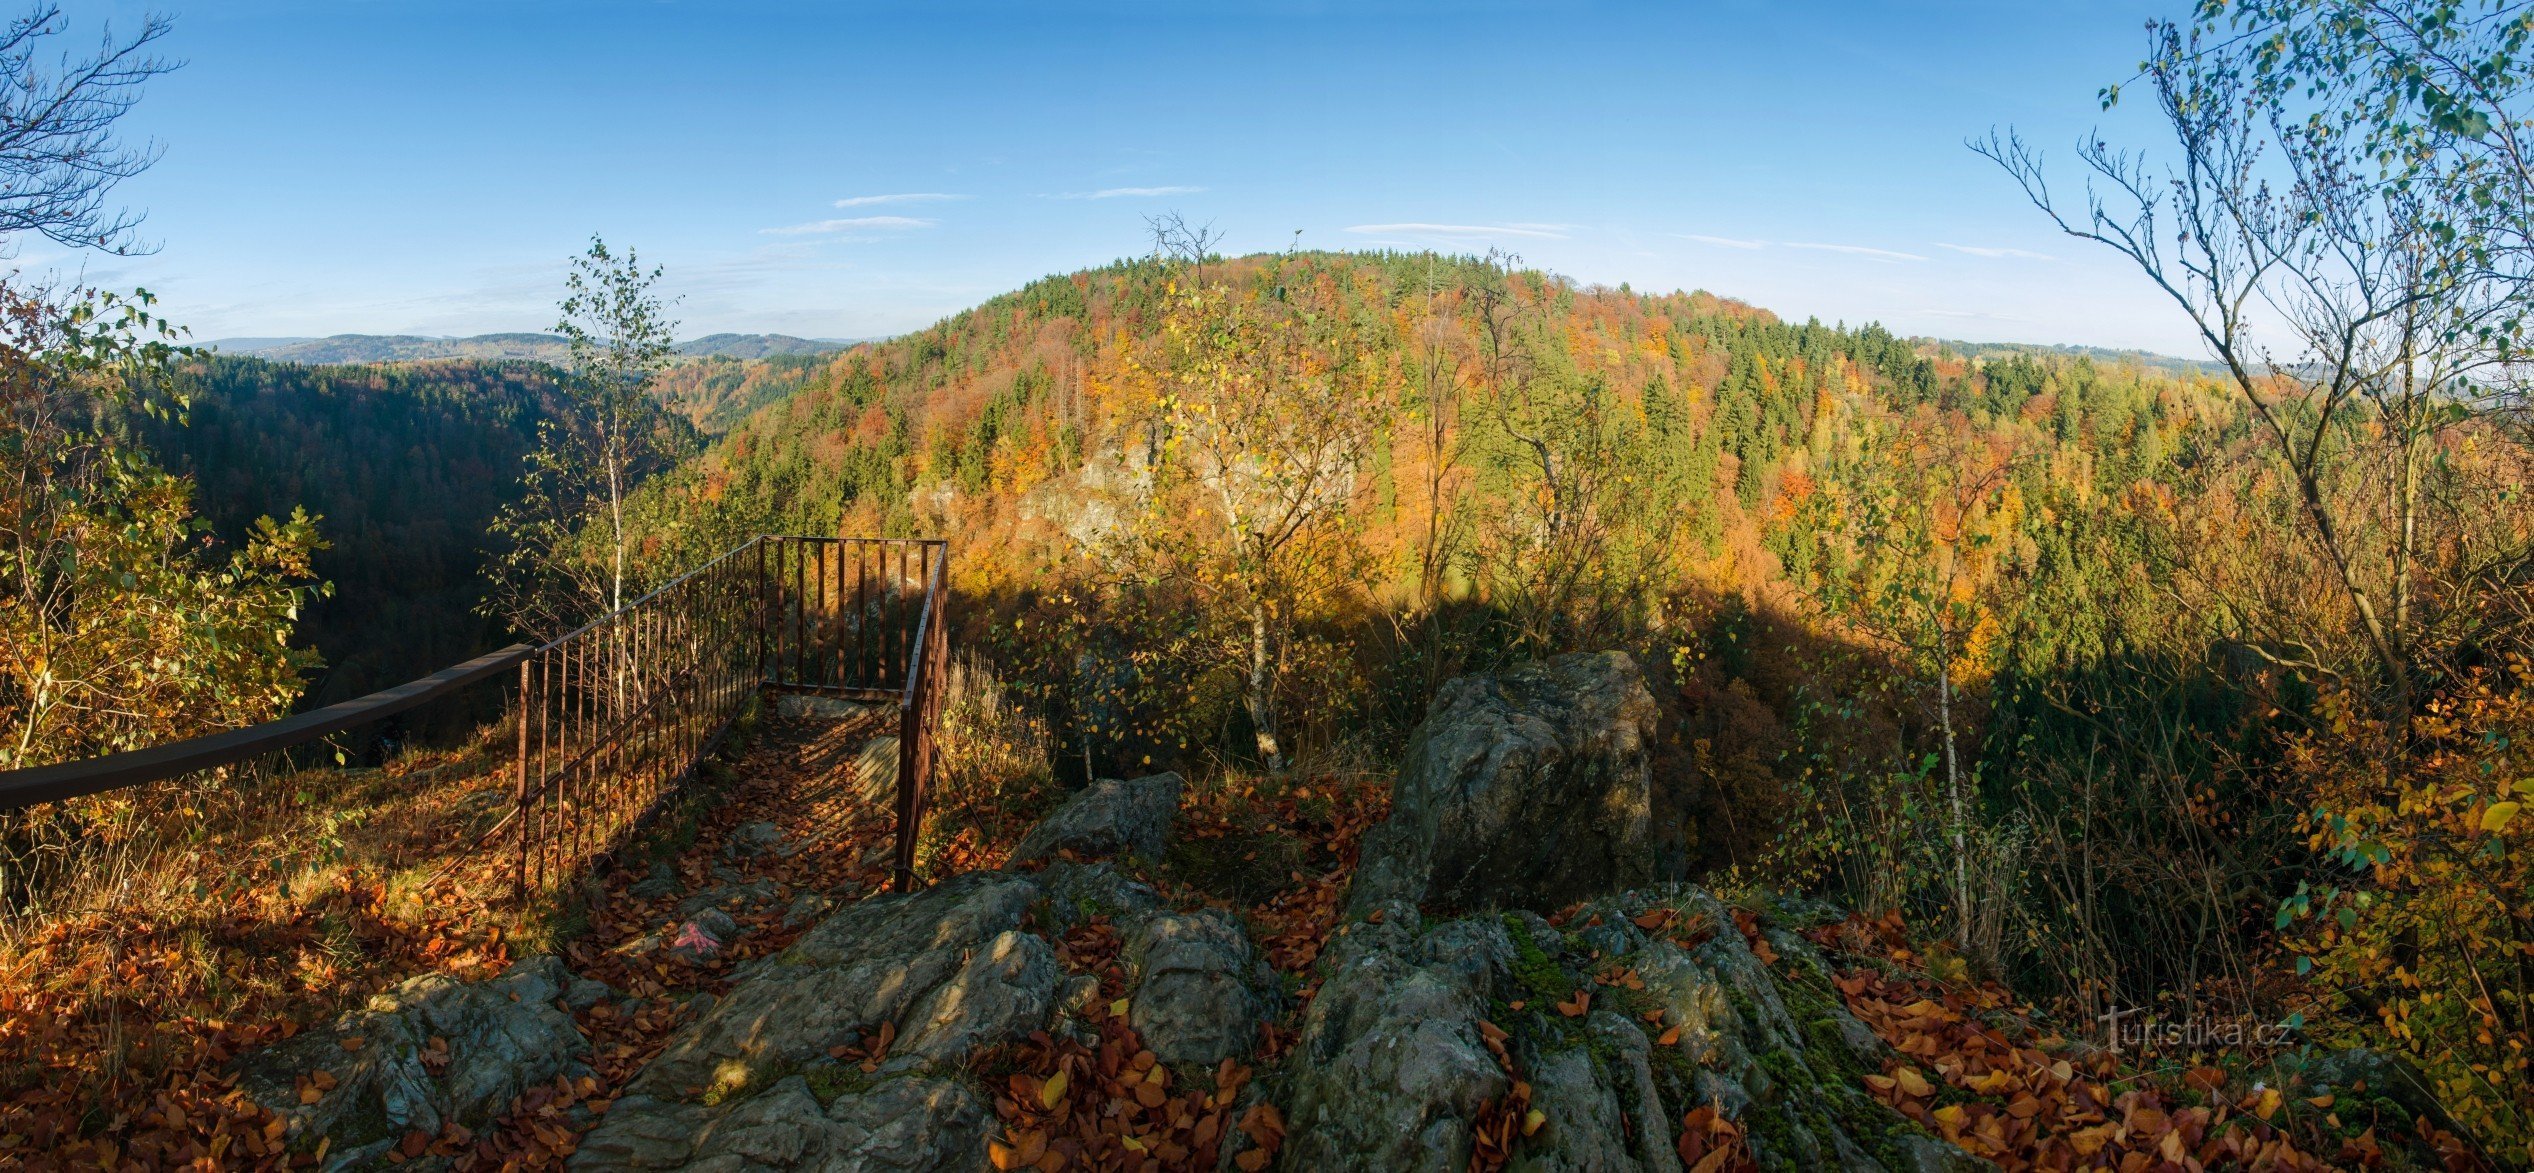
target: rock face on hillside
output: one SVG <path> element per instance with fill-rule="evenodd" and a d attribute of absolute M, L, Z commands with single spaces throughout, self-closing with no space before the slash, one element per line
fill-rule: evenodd
<path fill-rule="evenodd" d="M 1658 710 L 1635 661 L 1622 652 L 1567 655 L 1521 665 L 1500 674 L 1459 677 L 1441 689 L 1402 757 L 1388 821 L 1367 836 L 1348 905 L 1359 915 L 1390 900 L 1449 910 L 1503 907 L 1550 909 L 1654 880 L 1653 800 L 1649 758 Z"/>
<path fill-rule="evenodd" d="M 449 1122 L 476 1128 L 502 1111 L 523 1089 L 557 1077 L 586 1075 L 587 1042 L 558 1003 L 582 985 L 552 956 L 518 962 L 497 978 L 468 984 L 435 973 L 416 977 L 323 1027 L 240 1059 L 236 1067 L 241 1090 L 288 1121 L 286 1136 L 294 1146 L 311 1147 L 319 1136 L 330 1140 L 331 1166 L 357 1165 L 382 1154 L 410 1130 L 436 1134 Z M 303 1088 L 318 1094 L 303 1104 Z"/>

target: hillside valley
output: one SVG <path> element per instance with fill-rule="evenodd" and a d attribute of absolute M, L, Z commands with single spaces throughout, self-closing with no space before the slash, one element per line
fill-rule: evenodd
<path fill-rule="evenodd" d="M 0 34 L 0 978 L 0 1168 L 46 1173 L 2497 1173 L 2534 1164 L 2534 0 L 2213 0 L 2191 5 L 1458 5 L 1450 14 L 1317 4 L 899 6 L 511 5 L 239 4 L 198 12 L 22 0 Z"/>
<path fill-rule="evenodd" d="M 1959 1017 L 2010 988 L 2063 1037 L 2097 1005 L 2195 992 L 2265 1019 L 2303 1014 L 2331 1048 L 2371 1038 L 2327 999 L 2277 984 L 2283 949 L 2330 958 L 2330 943 L 2264 928 L 2298 890 L 2270 861 L 2299 853 L 2301 808 L 2332 786 L 2328 694 L 2269 654 L 2217 598 L 2314 606 L 2315 553 L 2240 524 L 2289 507 L 2258 457 L 2255 423 L 2205 366 L 2179 360 L 1903 339 L 1879 328 L 1796 323 L 1718 295 L 1608 290 L 1476 258 L 1394 253 L 1287 253 L 1190 262 L 1144 259 L 1043 279 L 911 334 L 838 352 L 677 361 L 647 386 L 677 454 L 627 500 L 633 590 L 649 589 L 758 532 L 949 537 L 965 737 L 928 836 L 930 859 L 981 861 L 1011 850 L 1017 818 L 1097 780 L 1178 770 L 1225 835 L 1253 825 L 1232 793 L 1276 792 L 1302 822 L 1261 842 L 1323 860 L 1310 789 L 1368 798 L 1424 744 L 1442 697 L 1574 652 L 1617 652 L 1643 671 L 1648 823 L 1635 876 L 1765 904 L 1763 893 L 1821 893 L 1915 923 L 1944 923 L 1966 874 L 1990 877 L 1977 920 L 1917 952 L 1894 918 L 1825 944 L 1905 959 Z M 187 421 L 133 420 L 145 446 L 192 481 L 210 531 L 235 546 L 256 518 L 306 507 L 331 545 L 312 565 L 334 592 L 306 605 L 293 639 L 324 657 L 302 706 L 357 696 L 517 637 L 481 614 L 491 518 L 519 498 L 522 461 L 567 406 L 552 365 L 515 359 L 312 364 L 215 355 L 186 365 Z M 1181 852 L 1145 877 L 1279 915 L 1338 916 L 1353 864 L 1312 877 Z M 2442 520 L 2467 542 L 2523 542 L 2527 519 L 2503 511 Z M 2448 458 L 2476 476 L 2520 476 L 2512 449 L 2454 447 Z M 1558 989 L 1613 981 L 1579 944 Z M 2461 1117 L 2404 1134 L 2413 1156 L 2439 1144 Z M 557 556 L 604 564 L 594 525 Z M 2094 921 L 2065 898 L 2080 890 L 2121 917 Z M 1719 1125 L 1696 1152 L 1750 1151 Z M 2187 732 L 2151 745 L 2123 731 L 2169 723 Z M 2214 923 L 2231 935 L 2218 952 L 2183 943 Z M 2174 811 L 2165 788 L 2188 783 L 2195 813 Z M 426 739 L 464 741 L 464 714 Z M 1556 1023 L 1524 1047 L 1567 1046 Z M 2308 1130 L 2297 1145 L 2357 1144 Z M 1783 922 L 1827 932 L 1819 910 Z M 2179 866 L 2219 886 L 2175 886 Z"/>

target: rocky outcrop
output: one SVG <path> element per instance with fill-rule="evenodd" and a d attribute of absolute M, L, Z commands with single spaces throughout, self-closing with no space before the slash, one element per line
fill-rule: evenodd
<path fill-rule="evenodd" d="M 1030 877 L 979 872 L 912 894 L 881 896 L 844 908 L 746 976 L 634 1080 L 574 1157 L 575 1168 L 779 1168 L 965 1170 L 983 1167 L 990 1110 L 953 1073 L 974 1047 L 1017 1039 L 1048 1025 L 1061 977 L 1050 945 L 1021 926 L 1043 891 Z M 868 1072 L 831 1057 L 831 1047 L 871 1049 L 885 1029 L 891 1040 Z"/>
<path fill-rule="evenodd" d="M 1272 1094 L 1285 1118 L 1284 1169 L 1463 1171 L 1481 1141 L 1538 1112 L 1510 1153 L 1512 1169 L 1574 1173 L 1683 1173 L 1676 1145 L 1682 1115 L 1705 1105 L 1733 1123 L 1762 1167 L 1876 1170 L 1967 1167 L 1968 1159 L 1870 1098 L 1859 1079 L 1889 1058 L 1873 1033 L 1846 1013 L 1820 958 L 1794 933 L 1761 923 L 1776 964 L 1763 963 L 1730 909 L 1696 887 L 1648 884 L 1651 700 L 1633 664 L 1621 656 L 1582 656 L 1454 682 L 1420 730 L 1398 783 L 1399 805 L 1353 894 L 1356 914 L 1329 939 L 1295 1048 L 1250 1094 Z M 998 1125 L 962 1066 L 977 1049 L 1040 1032 L 1086 1040 L 1111 1010 L 1091 975 L 1065 976 L 1049 942 L 1097 917 L 1116 927 L 1128 1023 L 1159 1059 L 1189 1072 L 1248 1055 L 1281 1004 L 1280 988 L 1237 918 L 1218 910 L 1178 911 L 1100 856 L 1158 857 L 1166 845 L 1182 783 L 1167 775 L 1095 784 L 1043 822 L 1014 854 L 1016 870 L 959 877 L 920 894 L 873 898 L 831 915 L 786 951 L 759 964 L 630 1085 L 574 1159 L 579 1168 L 972 1169 Z M 1555 923 L 1536 910 L 1583 901 Z"/>
<path fill-rule="evenodd" d="M 1974 1167 L 1979 1164 L 1874 1100 L 1860 1081 L 1889 1058 L 1883 1043 L 1845 1009 L 1820 956 L 1788 927 L 1759 922 L 1775 966 L 1763 962 L 1729 908 L 1695 886 L 1656 883 L 1650 751 L 1657 709 L 1636 665 L 1622 653 L 1565 656 L 1453 681 L 1439 694 L 1401 761 L 1390 818 L 1366 838 L 1345 924 L 1322 955 L 1323 980 L 1286 1071 L 1285 1167 L 1318 1170 L 1465 1170 L 1488 1120 L 1501 1137 L 1507 1111 L 1531 1124 L 1511 1150 L 1508 1169 L 1570 1173 L 1681 1173 L 1676 1141 L 1683 1116 L 1705 1105 L 1733 1124 L 1762 1168 L 1876 1170 Z M 1555 924 L 1539 913 L 1570 908 Z"/>
<path fill-rule="evenodd" d="M 1043 956 L 1046 944 L 1016 932 L 1039 889 L 1022 877 L 978 872 L 911 894 L 884 895 L 850 906 L 821 923 L 737 986 L 628 1086 L 628 1094 L 664 1100 L 698 1096 L 720 1099 L 762 1088 L 824 1056 L 830 1047 L 852 1042 L 890 1023 L 905 1047 L 921 1033 L 944 1039 L 960 1031 L 943 1020 L 968 1007 L 1008 1014 L 1008 1008 L 983 1006 L 977 999 L 997 999 L 992 991 L 969 989 L 964 979 L 987 976 L 986 965 L 1030 984 L 1012 994 L 1052 1000 L 1055 973 Z"/>
<path fill-rule="evenodd" d="M 1791 932 L 1768 936 L 1780 965 L 1762 964 L 1721 903 L 1695 887 L 1668 884 L 1588 904 L 1562 927 L 1521 911 L 1428 923 L 1405 905 L 1384 906 L 1379 919 L 1346 925 L 1325 953 L 1325 976 L 1284 1079 L 1290 1095 L 1287 1167 L 1321 1170 L 1461 1170 L 1467 1167 L 1482 1115 L 1522 1078 L 1544 1124 L 1516 1148 L 1510 1169 L 1679 1173 L 1673 1145 L 1681 1116 L 1705 1104 L 1737 1123 L 1762 1168 L 1872 1170 L 1980 1167 L 1965 1154 L 1932 1138 L 1869 1096 L 1859 1078 L 1880 1068 L 1887 1053 L 1871 1031 L 1846 1012 L 1818 955 Z M 1503 1063 L 1486 1046 L 1489 1031 L 1499 1032 Z M 1634 929 L 1637 918 L 1666 926 L 1660 934 Z"/>
<path fill-rule="evenodd" d="M 1658 710 L 1635 662 L 1623 652 L 1562 655 L 1495 674 L 1460 677 L 1443 686 L 1410 741 L 1394 784 L 1390 816 L 1366 837 L 1348 907 L 1358 914 L 1389 901 L 1406 901 L 1429 909 L 1459 911 L 1493 907 L 1550 909 L 1654 880 L 1654 816 L 1649 754 Z"/>
<path fill-rule="evenodd" d="M 1528 1038 L 1522 1069 L 1535 1089 L 1530 1104 L 1557 1126 L 1544 1128 L 1521 1154 L 1521 1168 L 1542 1171 L 1641 1171 L 1645 1173 L 1679 1173 L 1681 1166 L 1672 1141 L 1669 1121 L 1650 1066 L 1651 1044 L 1638 1024 L 1611 1012 L 1595 1010 L 1579 1035 L 1550 1048 Z"/>
<path fill-rule="evenodd" d="M 1489 1051 L 1481 1026 L 1512 964 L 1512 946 L 1501 925 L 1469 920 L 1423 933 L 1413 908 L 1394 904 L 1377 923 L 1359 921 L 1342 928 L 1323 955 L 1324 983 L 1309 1008 L 1288 1078 L 1287 1136 L 1283 1155 L 1288 1167 L 1318 1170 L 1466 1170 L 1476 1121 L 1488 1103 L 1506 1095 L 1513 1082 Z"/>
<path fill-rule="evenodd" d="M 1032 830 L 1012 852 L 1008 864 L 1015 866 L 1051 860 L 1067 853 L 1080 860 L 1115 857 L 1158 858 L 1167 842 L 1184 784 L 1176 773 L 1165 773 L 1126 781 L 1104 778 L 1077 794 Z"/>
<path fill-rule="evenodd" d="M 529 1087 L 557 1077 L 584 1075 L 587 1042 L 558 1002 L 581 985 L 556 957 L 524 959 L 496 978 L 467 984 L 436 973 L 415 977 L 324 1027 L 303 1032 L 286 1042 L 243 1056 L 235 1065 L 240 1090 L 287 1121 L 287 1138 L 294 1147 L 312 1147 L 320 1136 L 330 1140 L 329 1167 L 359 1166 L 381 1156 L 410 1130 L 436 1134 L 448 1123 L 480 1127 Z"/>
<path fill-rule="evenodd" d="M 1081 1016 L 1092 1009 L 1076 983 L 1066 983 L 1046 936 L 1096 916 L 1110 917 L 1133 942 L 1139 1010 L 1156 1052 L 1207 1063 L 1246 1052 L 1273 1003 L 1273 979 L 1236 923 L 1218 913 L 1169 914 L 1154 891 L 1084 857 L 1109 853 L 1159 854 L 1175 814 L 1180 780 L 1166 775 L 1126 783 L 1108 782 L 1078 797 L 1031 836 L 1049 863 L 1035 872 L 971 873 L 913 894 L 878 896 L 833 913 L 781 953 L 758 963 L 634 1080 L 574 1156 L 575 1168 L 969 1170 L 983 1167 L 993 1113 L 960 1072 L 974 1050 L 1059 1027 L 1059 1009 Z M 888 1043 L 867 1064 L 838 1062 L 834 1053 L 869 1054 L 885 1033 Z"/>
<path fill-rule="evenodd" d="M 1163 1062 L 1211 1067 L 1225 1059 L 1245 1056 L 1251 1052 L 1261 1025 L 1272 1017 L 1277 1005 L 1274 976 L 1238 921 L 1218 910 L 1150 915 L 1133 924 L 1122 955 L 1132 987 L 1129 1023 Z"/>

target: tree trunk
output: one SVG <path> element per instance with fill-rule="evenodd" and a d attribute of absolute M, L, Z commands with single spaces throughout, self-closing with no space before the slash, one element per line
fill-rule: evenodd
<path fill-rule="evenodd" d="M 1972 906 L 1967 864 L 1967 811 L 1958 764 L 1955 731 L 1951 714 L 1950 635 L 1939 632 L 1938 711 L 1950 815 L 1950 839 L 1952 847 L 1958 942 L 1967 953 L 1971 948 Z"/>
<path fill-rule="evenodd" d="M 1253 723 L 1258 753 L 1263 764 L 1272 772 L 1282 773 L 1286 766 L 1276 732 L 1271 693 L 1272 684 L 1268 610 L 1264 600 L 1253 602 L 1251 608 L 1250 658 L 1245 699 L 1247 712 Z"/>

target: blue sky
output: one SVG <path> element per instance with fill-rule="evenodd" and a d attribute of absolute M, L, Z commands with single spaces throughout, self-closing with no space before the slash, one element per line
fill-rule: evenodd
<path fill-rule="evenodd" d="M 2152 146 L 2155 127 L 2096 107 L 2097 88 L 2132 71 L 2155 0 L 1952 0 L 1904 5 L 1724 3 L 813 4 L 742 0 L 171 0 L 71 2 L 83 36 L 155 8 L 177 18 L 168 51 L 188 64 L 154 84 L 130 125 L 165 147 L 160 164 L 122 189 L 160 251 L 131 261 L 22 247 L 21 268 L 69 267 L 102 284 L 149 286 L 201 338 L 370 332 L 455 334 L 546 328 L 565 259 L 595 231 L 664 264 L 688 335 L 728 330 L 858 338 L 917 327 L 1033 278 L 1143 251 L 1145 215 L 1173 209 L 1226 230 L 1231 252 L 1287 246 L 1505 249 L 1578 280 L 1656 290 L 1702 287 L 1798 318 L 1883 323 L 1903 333 L 2195 351 L 2179 317 L 2110 256 L 2055 233 L 1963 138 L 2014 124 L 2058 154 L 2090 126 Z"/>

